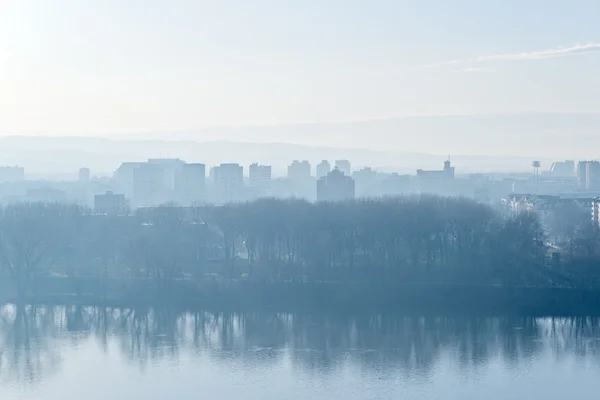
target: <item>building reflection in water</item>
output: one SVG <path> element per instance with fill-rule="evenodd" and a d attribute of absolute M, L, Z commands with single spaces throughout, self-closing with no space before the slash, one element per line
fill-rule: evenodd
<path fill-rule="evenodd" d="M 6 382 L 31 384 L 60 369 L 62 350 L 75 347 L 83 341 L 94 340 L 105 352 L 113 342 L 125 358 L 141 366 L 162 361 L 178 362 L 182 354 L 194 357 L 209 356 L 213 362 L 234 363 L 254 368 L 285 361 L 290 363 L 292 367 L 324 375 L 346 365 L 373 370 L 387 377 L 400 373 L 406 376 L 427 377 L 442 359 L 448 359 L 466 372 L 485 366 L 490 359 L 497 358 L 510 366 L 525 362 L 548 350 L 558 359 L 568 356 L 590 357 L 599 361 L 600 320 L 595 318 L 440 318 L 383 316 L 327 316 L 262 313 L 240 314 L 236 313 L 180 312 L 168 309 L 133 308 L 127 309 L 76 306 L 60 307 L 6 305 L 0 308 L 0 384 Z"/>

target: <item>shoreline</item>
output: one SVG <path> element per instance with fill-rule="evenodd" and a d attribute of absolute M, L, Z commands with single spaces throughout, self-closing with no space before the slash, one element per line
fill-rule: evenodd
<path fill-rule="evenodd" d="M 239 282 L 228 285 L 220 284 L 199 285 L 191 281 L 178 281 L 159 289 L 150 281 L 129 286 L 113 278 L 104 286 L 102 279 L 86 278 L 38 278 L 32 291 L 24 296 L 19 296 L 13 285 L 5 281 L 0 287 L 0 302 L 7 303 L 120 307 L 128 308 L 145 307 L 167 307 L 190 310 L 210 310 L 228 312 L 270 311 L 287 313 L 306 312 L 345 314 L 357 313 L 455 316 L 466 315 L 489 316 L 524 315 L 531 316 L 600 316 L 600 288 L 538 287 L 465 284 L 369 283 L 269 283 Z"/>

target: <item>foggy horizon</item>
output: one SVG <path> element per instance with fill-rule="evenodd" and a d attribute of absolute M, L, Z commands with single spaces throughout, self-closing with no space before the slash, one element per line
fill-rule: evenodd
<path fill-rule="evenodd" d="M 308 122 L 266 125 L 248 125 L 240 126 L 226 125 L 194 129 L 133 131 L 108 134 L 83 132 L 45 131 L 0 132 L 0 139 L 10 139 L 14 137 L 81 140 L 90 139 L 103 139 L 119 141 L 161 140 L 171 142 L 229 142 L 274 145 L 286 144 L 320 148 L 377 151 L 393 153 L 421 153 L 427 155 L 526 157 L 533 159 L 596 159 L 593 146 L 600 145 L 600 137 L 596 134 L 600 121 L 600 114 L 581 113 L 527 114 L 428 115 L 384 118 L 344 122 Z M 388 141 L 395 137 L 393 144 Z"/>
<path fill-rule="evenodd" d="M 38 134 L 116 137 L 159 133 L 166 140 L 169 132 L 200 132 L 206 137 L 191 137 L 195 141 L 229 140 L 249 142 L 279 142 L 321 146 L 447 154 L 473 154 L 591 159 L 600 123 L 599 70 L 600 62 L 600 31 L 593 23 L 597 5 L 591 0 L 581 0 L 575 8 L 557 0 L 543 2 L 544 18 L 537 18 L 540 6 L 513 1 L 479 7 L 466 1 L 457 7 L 431 0 L 422 2 L 380 0 L 369 5 L 335 0 L 325 4 L 313 1 L 284 6 L 266 0 L 250 6 L 238 0 L 219 2 L 177 0 L 166 5 L 159 0 L 123 4 L 114 0 L 100 2 L 93 8 L 68 0 L 60 0 L 52 5 L 40 0 L 31 2 L 3 1 L 0 16 L 0 37 L 11 39 L 0 41 L 0 104 L 3 108 L 0 132 L 15 134 Z M 297 129 L 317 125 L 331 126 L 413 120 L 449 118 L 479 118 L 492 116 L 495 122 L 505 119 L 547 117 L 552 121 L 495 131 L 493 124 L 465 131 L 432 127 L 362 132 L 367 138 L 352 133 L 302 133 Z M 292 126 L 295 132 L 279 134 L 270 131 Z M 505 9 L 518 9 L 519 13 L 507 14 Z M 575 134 L 581 141 L 569 140 Z M 570 121 L 555 124 L 560 118 Z"/>
<path fill-rule="evenodd" d="M 600 0 L 526 0 L 290 0 L 0 0 L 0 399 L 5 400 L 205 399 L 226 400 L 505 399 L 542 400 L 588 399 L 600 390 L 600 152 Z"/>

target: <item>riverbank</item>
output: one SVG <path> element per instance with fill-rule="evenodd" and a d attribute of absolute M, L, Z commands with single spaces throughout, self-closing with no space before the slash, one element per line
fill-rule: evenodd
<path fill-rule="evenodd" d="M 161 287 L 150 281 L 125 281 L 88 278 L 45 277 L 37 279 L 25 296 L 19 296 L 13 285 L 5 279 L 0 286 L 0 301 L 54 304 L 102 305 L 120 307 L 170 306 L 179 308 L 236 311 L 270 310 L 280 312 L 307 312 L 320 311 L 338 313 L 358 312 L 379 313 L 396 313 L 420 315 L 547 315 L 561 316 L 600 315 L 600 289 L 583 289 L 579 288 L 458 284 L 380 283 L 294 283 L 290 282 L 268 283 L 258 283 L 246 281 L 224 283 L 210 282 L 199 283 L 183 280 L 175 281 Z"/>

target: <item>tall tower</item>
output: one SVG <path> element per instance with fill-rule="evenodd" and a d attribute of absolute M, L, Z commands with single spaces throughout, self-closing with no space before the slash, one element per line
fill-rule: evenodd
<path fill-rule="evenodd" d="M 532 164 L 534 176 L 534 180 L 535 190 L 537 194 L 539 190 L 539 172 L 541 165 L 540 161 L 533 161 Z"/>
<path fill-rule="evenodd" d="M 335 163 L 335 167 L 346 176 L 351 176 L 351 165 L 350 161 L 346 160 L 336 160 Z"/>
<path fill-rule="evenodd" d="M 78 174 L 78 179 L 80 183 L 89 183 L 91 174 L 90 169 L 88 168 L 82 167 L 84 168 L 80 168 Z"/>
<path fill-rule="evenodd" d="M 451 164 L 450 158 L 448 158 L 448 160 L 444 162 L 444 168 L 443 170 L 447 179 L 453 179 L 455 174 L 455 169 Z"/>
<path fill-rule="evenodd" d="M 316 166 L 316 178 L 319 179 L 323 177 L 327 176 L 328 173 L 331 172 L 331 165 L 328 160 L 324 160 Z"/>

